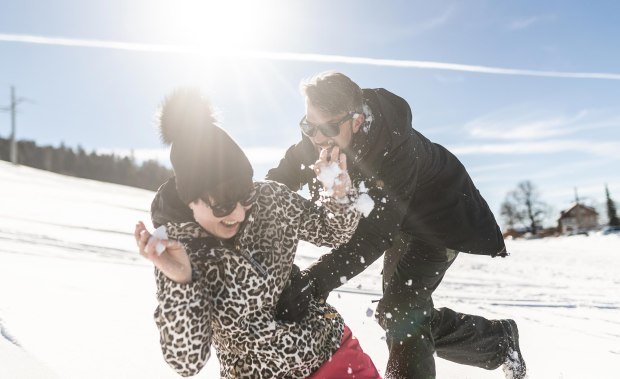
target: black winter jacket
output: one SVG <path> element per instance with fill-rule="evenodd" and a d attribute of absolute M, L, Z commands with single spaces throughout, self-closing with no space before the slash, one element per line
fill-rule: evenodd
<path fill-rule="evenodd" d="M 405 100 L 384 89 L 363 89 L 366 121 L 353 137 L 347 156 L 349 172 L 354 184 L 358 187 L 362 182 L 375 203 L 373 211 L 360 221 L 357 231 L 349 243 L 325 255 L 308 269 L 320 293 L 328 292 L 342 284 L 342 277 L 350 278 L 358 274 L 383 254 L 391 245 L 396 234 L 401 231 L 433 245 L 469 253 L 496 256 L 506 256 L 503 237 L 494 217 L 486 202 L 476 188 L 466 170 L 459 160 L 443 146 L 433 143 L 413 128 L 411 109 Z M 309 167 L 319 157 L 309 139 L 304 135 L 299 143 L 290 147 L 277 167 L 268 172 L 267 179 L 282 182 L 295 191 L 308 184 L 312 195 L 316 197 L 317 187 L 313 182 L 314 174 Z"/>

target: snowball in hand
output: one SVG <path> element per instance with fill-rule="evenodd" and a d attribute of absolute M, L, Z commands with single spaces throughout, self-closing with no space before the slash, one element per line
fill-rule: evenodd
<path fill-rule="evenodd" d="M 323 168 L 317 177 L 323 184 L 326 190 L 327 191 L 331 191 L 333 187 L 338 176 L 343 172 L 339 166 L 336 162 L 331 162 Z"/>
<path fill-rule="evenodd" d="M 156 238 L 160 240 L 167 240 L 168 238 L 165 226 L 163 225 L 155 229 L 150 238 Z M 158 242 L 155 248 L 157 253 L 157 255 L 161 255 L 165 250 L 165 246 L 160 242 Z"/>

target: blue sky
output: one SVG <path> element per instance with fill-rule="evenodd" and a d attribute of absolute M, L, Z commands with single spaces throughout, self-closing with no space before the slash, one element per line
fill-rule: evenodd
<path fill-rule="evenodd" d="M 223 126 L 241 143 L 254 163 L 258 179 L 277 161 L 285 149 L 299 138 L 298 122 L 305 110 L 297 88 L 300 80 L 322 70 L 341 70 L 364 87 L 383 87 L 407 99 L 414 111 L 414 127 L 434 141 L 451 149 L 463 162 L 495 212 L 506 193 L 522 180 L 531 179 L 557 214 L 574 199 L 574 187 L 588 201 L 603 205 L 605 182 L 616 200 L 620 200 L 620 22 L 620 3 L 613 1 L 518 1 L 508 2 L 486 1 L 260 1 L 13 1 L 1 0 L 0 5 L 0 106 L 9 105 L 9 87 L 14 84 L 18 96 L 29 100 L 19 105 L 18 136 L 45 144 L 123 151 L 134 149 L 136 157 L 167 156 L 154 130 L 154 111 L 165 94 L 179 85 L 200 86 L 220 111 Z M 9 114 L 0 112 L 0 137 L 10 135 Z"/>

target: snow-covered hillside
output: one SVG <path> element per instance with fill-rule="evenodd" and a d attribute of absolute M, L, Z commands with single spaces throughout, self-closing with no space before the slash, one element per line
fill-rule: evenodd
<path fill-rule="evenodd" d="M 131 234 L 136 220 L 149 221 L 148 211 L 153 192 L 68 177 L 0 162 L 0 337 L 0 378 L 173 378 L 178 376 L 162 361 L 157 331 L 152 318 L 155 302 L 155 288 L 150 264 L 139 257 Z M 520 328 L 522 349 L 530 370 L 530 378 L 616 378 L 620 357 L 620 237 L 595 235 L 524 241 L 508 241 L 511 257 L 505 259 L 460 255 L 435 295 L 435 305 L 494 318 L 515 318 Z M 371 301 L 380 298 L 380 261 L 332 295 L 329 300 L 341 311 L 354 333 L 382 371 L 388 358 L 380 327 L 368 315 L 375 307 Z M 489 371 L 457 365 L 438 359 L 438 378 L 503 378 L 501 370 Z M 304 244 L 300 249 L 297 261 L 303 267 L 325 250 Z M 214 358 L 198 377 L 218 377 L 217 362 Z"/>

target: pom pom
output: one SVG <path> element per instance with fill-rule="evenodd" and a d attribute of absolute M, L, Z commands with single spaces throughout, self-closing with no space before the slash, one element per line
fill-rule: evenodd
<path fill-rule="evenodd" d="M 216 125 L 217 121 L 214 115 L 214 111 L 209 101 L 203 97 L 199 90 L 194 88 L 182 88 L 176 90 L 170 95 L 166 97 L 161 106 L 159 117 L 159 130 L 162 142 L 169 145 L 176 141 L 183 139 L 190 139 L 197 138 L 200 134 Z"/>

